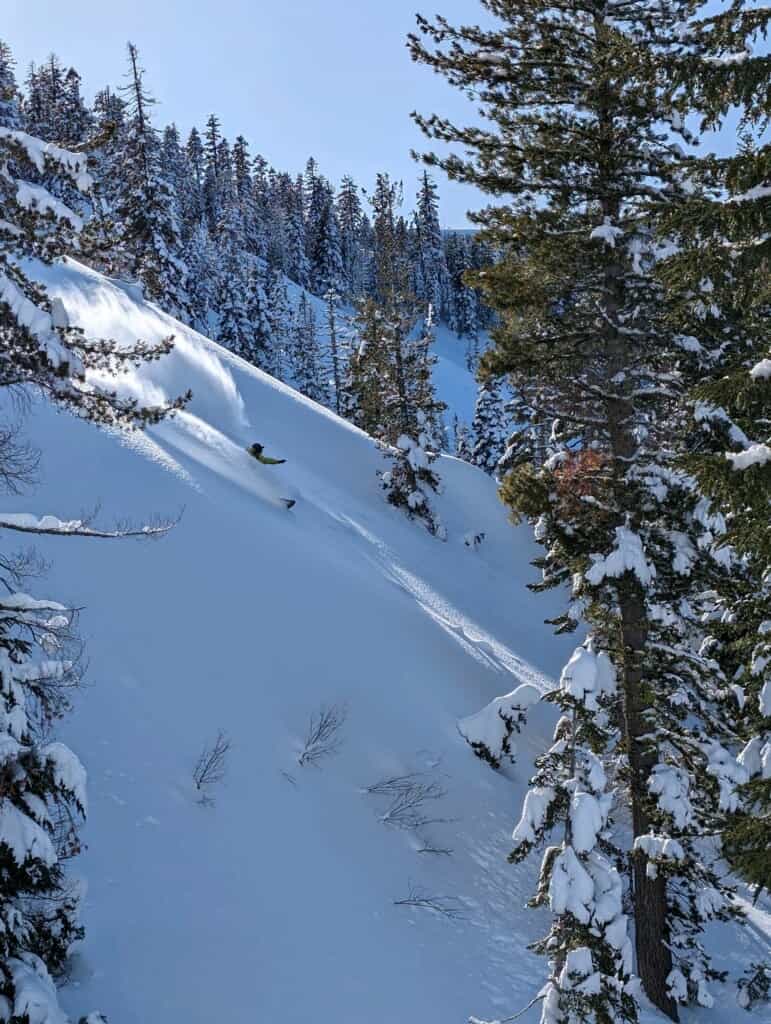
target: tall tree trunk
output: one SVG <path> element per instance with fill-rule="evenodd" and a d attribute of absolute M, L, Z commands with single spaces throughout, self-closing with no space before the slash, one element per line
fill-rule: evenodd
<path fill-rule="evenodd" d="M 651 771 L 658 759 L 655 745 L 640 740 L 650 729 L 645 720 L 646 701 L 644 696 L 642 663 L 647 639 L 644 600 L 639 584 L 632 582 L 620 588 L 621 631 L 624 650 L 623 688 L 625 711 L 626 740 L 631 776 L 630 782 L 633 832 L 634 838 L 646 834 L 650 829 L 651 822 L 647 810 L 648 799 L 647 782 Z M 647 874 L 648 861 L 641 851 L 632 856 L 632 878 L 635 918 L 635 937 L 638 971 L 646 993 L 653 1003 L 673 1021 L 679 1021 L 677 1005 L 668 992 L 667 978 L 673 966 L 670 948 L 666 881 L 661 875 L 651 879 Z"/>
<path fill-rule="evenodd" d="M 643 664 L 647 642 L 647 620 L 643 590 L 638 581 L 627 574 L 619 583 L 618 597 L 621 620 L 623 725 L 631 775 L 630 790 L 634 839 L 649 831 L 647 779 L 657 757 L 655 746 L 642 740 L 649 729 L 644 719 Z M 667 978 L 672 968 L 669 934 L 666 883 L 663 878 L 650 879 L 647 874 L 647 859 L 641 852 L 632 859 L 632 880 L 637 968 L 644 990 L 653 1003 L 673 1021 L 679 1021 L 677 1005 L 668 993 Z M 620 106 L 611 63 L 607 58 L 600 64 L 606 76 L 598 92 L 599 150 L 599 180 L 605 184 L 601 204 L 603 216 L 610 223 L 617 224 L 621 213 L 617 189 L 610 186 L 615 180 L 618 141 L 615 137 L 613 112 Z M 635 407 L 629 397 L 611 397 L 606 404 L 612 467 L 619 509 L 634 517 L 638 510 L 627 506 L 632 499 L 625 476 L 637 453 L 637 442 L 633 434 Z M 606 317 L 609 327 L 606 344 L 608 386 L 614 391 L 613 382 L 619 372 L 625 373 L 631 360 L 629 336 L 617 330 L 618 314 L 625 305 L 625 268 L 619 258 L 607 265 L 604 284 Z M 603 15 L 598 13 L 593 20 L 600 55 L 608 36 L 608 26 Z"/>

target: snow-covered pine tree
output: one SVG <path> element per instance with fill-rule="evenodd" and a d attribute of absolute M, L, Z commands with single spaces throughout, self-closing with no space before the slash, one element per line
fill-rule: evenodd
<path fill-rule="evenodd" d="M 314 401 L 327 406 L 329 397 L 323 376 L 319 347 L 318 328 L 315 311 L 305 292 L 302 291 L 292 318 L 290 334 L 290 358 L 293 383 L 298 390 Z"/>
<path fill-rule="evenodd" d="M 688 0 L 657 3 L 615 0 L 590 8 L 575 0 L 555 6 L 543 0 L 482 0 L 497 22 L 492 28 L 452 27 L 445 19 L 419 20 L 419 34 L 410 38 L 412 55 L 476 97 L 485 111 L 485 127 L 458 127 L 443 118 L 415 116 L 427 135 L 443 142 L 459 143 L 467 155 L 427 156 L 427 163 L 504 200 L 472 218 L 483 227 L 482 238 L 502 257 L 473 280 L 502 321 L 493 330 L 495 349 L 482 360 L 487 372 L 510 375 L 513 387 L 540 420 L 556 421 L 551 453 L 541 470 L 528 463 L 509 475 L 503 493 L 516 512 L 537 518 L 545 587 L 572 581 L 574 601 L 557 626 L 568 630 L 584 619 L 618 676 L 618 698 L 605 735 L 596 737 L 595 757 L 620 783 L 617 796 L 631 811 L 632 843 L 627 852 L 632 883 L 637 969 L 650 1000 L 674 1020 L 679 1002 L 711 1003 L 707 981 L 716 976 L 698 939 L 705 919 L 727 917 L 729 906 L 708 839 L 736 800 L 737 764 L 723 745 L 732 727 L 722 672 L 709 653 L 704 597 L 726 571 L 710 549 L 716 527 L 694 480 L 680 465 L 687 433 L 685 393 L 699 371 L 685 359 L 681 336 L 669 320 L 671 297 L 652 272 L 657 250 L 650 233 L 689 193 L 681 147 L 692 142 L 675 99 L 684 58 L 699 47 L 683 30 L 695 8 Z M 574 986 L 563 979 L 574 937 L 552 963 L 548 1020 L 614 1020 L 613 985 L 600 984 L 580 1019 L 572 1015 Z M 588 973 L 610 979 L 599 918 L 585 938 Z M 568 904 L 551 896 L 557 932 L 569 934 L 576 922 Z M 549 890 L 557 857 L 546 854 L 542 887 Z M 605 882 L 593 882 L 591 897 L 599 900 Z M 623 948 L 623 935 L 614 933 L 614 950 Z"/>
<path fill-rule="evenodd" d="M 438 187 L 425 170 L 419 188 L 414 216 L 415 244 L 415 254 L 414 291 L 417 298 L 426 308 L 431 307 L 437 321 L 443 317 L 447 305 L 449 281 L 439 217 Z"/>
<path fill-rule="evenodd" d="M 488 375 L 479 387 L 471 429 L 473 444 L 470 461 L 491 474 L 495 473 L 505 450 L 510 431 L 504 402 L 501 395 L 501 381 L 494 377 Z"/>
<path fill-rule="evenodd" d="M 468 239 L 463 235 L 452 233 L 446 242 L 446 259 L 448 267 L 449 285 L 449 293 L 447 315 L 449 325 L 459 338 L 464 337 L 474 343 L 479 331 L 479 299 L 476 291 L 465 282 L 464 275 L 472 270 L 471 249 Z M 476 373 L 476 364 L 469 368 Z"/>
<path fill-rule="evenodd" d="M 286 380 L 288 365 L 288 352 L 290 341 L 292 312 L 288 294 L 286 280 L 283 274 L 278 268 L 268 265 L 266 271 L 265 289 L 267 300 L 267 310 L 270 332 L 270 350 L 267 354 L 267 362 L 264 368 L 279 380 Z"/>
<path fill-rule="evenodd" d="M 128 43 L 128 83 L 123 88 L 126 99 L 126 125 L 118 160 L 114 162 L 113 169 L 119 176 L 115 205 L 115 212 L 120 244 L 127 254 L 130 272 L 144 285 L 150 298 L 158 302 L 165 311 L 184 320 L 190 320 L 189 300 L 185 288 L 187 272 L 182 259 L 183 248 L 178 203 L 171 185 L 162 172 L 160 140 L 151 122 L 150 111 L 155 101 L 145 90 L 137 49 L 133 43 Z"/>
<path fill-rule="evenodd" d="M 380 475 L 388 501 L 422 520 L 430 532 L 443 537 L 444 531 L 430 503 L 430 492 L 438 490 L 439 480 L 431 465 L 435 457 L 434 441 L 439 409 L 431 379 L 433 330 L 429 315 L 425 330 L 415 338 L 418 305 L 409 288 L 410 268 L 406 255 L 403 219 L 397 217 L 402 193 L 386 174 L 379 174 L 372 199 L 374 239 L 374 297 L 359 304 L 357 327 L 360 343 L 351 363 L 350 386 L 356 422 L 380 441 L 391 466 Z"/>
<path fill-rule="evenodd" d="M 47 179 L 64 178 L 84 193 L 88 193 L 93 183 L 84 154 L 71 153 L 20 131 L 2 127 L 0 131 L 0 201 L 6 226 L 0 232 L 0 387 L 31 385 L 84 418 L 117 425 L 138 425 L 157 421 L 185 400 L 154 408 L 140 408 L 135 400 L 105 393 L 86 384 L 86 374 L 90 369 L 118 374 L 122 368 L 163 355 L 172 349 L 171 338 L 156 346 L 139 343 L 132 347 L 120 347 L 106 340 L 87 338 L 82 331 L 70 325 L 61 301 L 51 300 L 43 287 L 32 280 L 25 268 L 25 260 L 36 259 L 49 263 L 78 250 L 78 236 L 82 227 L 82 219 L 42 186 L 29 183 L 39 174 Z"/>
<path fill-rule="evenodd" d="M 286 272 L 290 279 L 305 289 L 309 284 L 310 270 L 307 252 L 305 217 L 303 203 L 302 179 L 300 177 L 294 186 L 288 182 L 285 210 L 285 232 L 284 247 Z"/>
<path fill-rule="evenodd" d="M 216 278 L 217 258 L 210 239 L 205 219 L 202 217 L 198 224 L 194 227 L 185 248 L 184 260 L 188 273 L 186 290 L 189 298 L 190 324 L 193 328 L 208 337 L 212 329 L 210 318 L 216 298 Z"/>
<path fill-rule="evenodd" d="M 192 127 L 185 146 L 186 161 L 189 170 L 188 195 L 179 197 L 183 219 L 188 238 L 206 216 L 204 196 L 204 187 L 206 172 L 205 157 L 203 143 L 197 129 Z"/>
<path fill-rule="evenodd" d="M 64 75 L 63 92 L 56 141 L 68 147 L 78 147 L 84 143 L 91 129 L 92 117 L 85 104 L 81 92 L 81 77 L 75 68 L 70 67 Z"/>
<path fill-rule="evenodd" d="M 257 366 L 269 372 L 273 372 L 276 366 L 275 341 L 273 335 L 273 323 L 268 295 L 268 275 L 264 266 L 254 258 L 249 258 L 247 313 L 251 327 L 251 353 L 250 360 Z"/>
<path fill-rule="evenodd" d="M 316 295 L 323 296 L 331 290 L 336 292 L 341 286 L 343 275 L 343 269 L 339 229 L 332 190 L 328 183 L 324 182 L 318 197 L 319 208 L 316 212 L 316 220 L 313 233 L 309 242 L 310 248 L 309 255 L 311 287 Z"/>
<path fill-rule="evenodd" d="M 737 151 L 720 157 L 713 154 L 694 162 L 689 173 L 704 185 L 673 214 L 668 230 L 676 244 L 674 254 L 662 264 L 661 274 L 678 301 L 676 320 L 692 359 L 698 360 L 702 377 L 693 392 L 692 442 L 686 461 L 726 524 L 720 544 L 732 569 L 722 579 L 714 618 L 712 656 L 719 661 L 736 699 L 736 735 L 732 748 L 749 780 L 741 790 L 742 801 L 723 838 L 726 856 L 746 879 L 758 887 L 771 888 L 771 612 L 771 532 L 768 524 L 771 505 L 771 296 L 768 271 L 771 231 L 771 146 L 765 137 L 768 97 L 768 57 L 756 46 L 768 30 L 771 12 L 737 3 L 691 27 L 705 47 L 684 72 L 683 85 L 707 128 L 721 128 L 732 108 L 739 108 L 741 131 Z"/>
<path fill-rule="evenodd" d="M 339 308 L 340 296 L 332 289 L 323 294 L 326 307 L 327 361 L 329 368 L 329 375 L 333 389 L 332 402 L 332 407 L 338 415 L 344 415 L 344 410 L 347 405 L 347 398 L 345 392 L 345 366 L 346 362 L 342 348 L 342 339 L 340 331 L 340 321 Z"/>
<path fill-rule="evenodd" d="M 244 237 L 247 252 L 254 258 L 264 258 L 265 252 L 262 230 L 258 213 L 254 182 L 252 176 L 252 162 L 247 141 L 243 136 L 239 134 L 234 143 L 232 155 L 234 186 L 244 228 Z"/>
<path fill-rule="evenodd" d="M 57 140 L 61 129 L 61 109 L 64 93 L 64 69 L 57 54 L 51 53 L 45 63 L 38 67 L 31 65 L 26 81 L 25 114 L 25 125 L 31 133 L 47 141 Z"/>
<path fill-rule="evenodd" d="M 163 129 L 160 157 L 160 173 L 173 192 L 179 217 L 180 233 L 184 245 L 189 240 L 190 232 L 195 224 L 186 214 L 190 211 L 185 209 L 185 204 L 194 190 L 194 186 L 186 152 L 181 143 L 177 126 L 173 122 Z"/>
<path fill-rule="evenodd" d="M 456 414 L 453 418 L 453 430 L 454 452 L 456 457 L 468 462 L 471 462 L 471 439 L 469 426 L 461 420 Z"/>
<path fill-rule="evenodd" d="M 609 656 L 597 646 L 599 638 L 593 634 L 585 645 L 577 648 L 562 672 L 559 688 L 544 697 L 562 711 L 550 748 L 540 756 L 513 836 L 514 848 L 509 861 L 518 863 L 556 831 L 557 843 L 546 848 L 533 906 L 549 905 L 554 915 L 550 932 L 531 947 L 549 957 L 554 969 L 543 993 L 542 1024 L 632 1021 L 637 1019 L 633 973 L 633 953 L 623 906 L 624 889 L 608 827 L 613 805 L 613 788 L 603 765 L 603 755 L 613 738 L 616 709 L 616 674 Z"/>
<path fill-rule="evenodd" d="M 340 231 L 340 243 L 343 278 L 342 289 L 346 299 L 360 298 L 363 290 L 364 276 L 362 245 L 362 230 L 363 214 L 360 196 L 360 190 L 351 176 L 346 176 L 342 179 L 336 202 L 337 215 Z"/>
<path fill-rule="evenodd" d="M 20 95 L 18 89 L 15 72 L 16 63 L 10 48 L 4 41 L 0 39 L 0 127 L 15 128 L 22 128 L 22 119 L 20 107 Z"/>
<path fill-rule="evenodd" d="M 219 224 L 216 241 L 218 264 L 216 278 L 216 289 L 215 306 L 218 316 L 217 340 L 222 345 L 248 361 L 258 365 L 259 355 L 252 323 L 250 318 L 253 282 L 250 263 L 246 255 L 242 220 L 233 189 L 223 201 L 222 218 Z"/>
<path fill-rule="evenodd" d="M 210 232 L 214 236 L 217 226 L 221 219 L 220 198 L 220 187 L 221 177 L 220 158 L 222 137 L 220 131 L 220 122 L 214 114 L 210 114 L 206 123 L 203 146 L 204 150 L 203 200 L 204 208 Z"/>

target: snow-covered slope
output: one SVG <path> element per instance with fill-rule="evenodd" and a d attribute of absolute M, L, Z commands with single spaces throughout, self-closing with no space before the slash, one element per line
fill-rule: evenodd
<path fill-rule="evenodd" d="M 25 508 L 5 501 L 6 508 L 74 516 L 101 501 L 103 519 L 184 512 L 172 534 L 155 543 L 60 539 L 41 546 L 54 565 L 41 592 L 85 608 L 80 625 L 88 644 L 89 681 L 64 732 L 90 771 L 90 811 L 85 852 L 75 867 L 87 878 L 86 938 L 63 998 L 73 1015 L 98 1007 L 118 1024 L 254 1024 L 259 1021 L 390 1024 L 405 1020 L 444 1024 L 476 1015 L 504 1017 L 532 998 L 546 965 L 524 949 L 544 923 L 524 908 L 536 871 L 506 866 L 510 830 L 545 723 L 536 709 L 510 780 L 475 760 L 457 731 L 457 721 L 523 681 L 542 683 L 565 663 L 573 642 L 553 637 L 542 620 L 555 610 L 554 598 L 530 596 L 523 587 L 534 552 L 526 530 L 509 526 L 490 479 L 460 461 L 444 457 L 438 466 L 446 488 L 437 505 L 450 538 L 443 544 L 384 502 L 375 476 L 382 458 L 366 435 L 165 316 L 130 289 L 71 263 L 44 272 L 74 321 L 93 335 L 154 340 L 174 332 L 178 343 L 171 357 L 127 380 L 134 393 L 150 401 L 193 388 L 190 409 L 144 436 L 113 437 L 41 405 L 34 407 L 26 432 L 44 449 L 43 482 Z M 364 790 L 385 777 L 417 771 L 447 794 L 424 808 L 435 821 L 414 833 L 382 823 L 389 802 Z M 296 763 L 309 718 L 323 704 L 347 707 L 339 752 L 316 768 Z M 213 790 L 214 806 L 197 804 L 190 775 L 199 752 L 222 729 L 233 741 L 224 782 Z M 395 904 L 416 890 L 455 900 L 460 919 Z M 256 439 L 288 463 L 273 469 L 256 464 L 243 449 Z M 463 538 L 481 532 L 486 538 L 476 551 Z M 453 854 L 420 852 L 424 840 Z M 280 505 L 282 495 L 298 499 L 291 513 Z"/>

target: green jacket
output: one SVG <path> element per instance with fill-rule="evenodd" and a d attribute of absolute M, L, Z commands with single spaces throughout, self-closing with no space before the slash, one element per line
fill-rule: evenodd
<path fill-rule="evenodd" d="M 247 448 L 247 452 L 258 461 L 265 465 L 276 465 L 285 463 L 286 459 L 275 459 L 268 457 L 261 453 L 257 453 L 254 446 Z"/>

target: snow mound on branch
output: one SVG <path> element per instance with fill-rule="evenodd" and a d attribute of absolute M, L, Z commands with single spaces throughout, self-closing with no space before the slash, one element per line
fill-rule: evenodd
<path fill-rule="evenodd" d="M 753 466 L 764 466 L 771 461 L 771 447 L 763 443 L 758 443 L 752 445 L 744 451 L 737 453 L 726 453 L 726 457 L 732 464 L 733 470 L 744 470 Z"/>
<path fill-rule="evenodd" d="M 610 248 L 616 248 L 616 240 L 624 234 L 623 230 L 617 226 L 613 225 L 609 218 L 606 217 L 602 225 L 595 227 L 590 234 L 590 239 L 600 241 Z"/>
<path fill-rule="evenodd" d="M 481 758 L 497 768 L 504 761 L 514 762 L 516 751 L 516 745 L 511 738 L 514 731 L 519 731 L 519 725 L 525 721 L 525 711 L 541 699 L 543 693 L 533 684 L 523 684 L 510 693 L 496 698 L 474 715 L 468 716 L 459 721 L 458 727 L 461 734 Z"/>
<path fill-rule="evenodd" d="M 607 577 L 621 578 L 626 572 L 633 572 L 644 587 L 651 582 L 655 574 L 655 568 L 645 558 L 641 537 L 627 526 L 616 527 L 616 547 L 605 557 L 594 553 L 591 557 L 593 563 L 586 573 L 586 579 L 593 585 L 598 585 Z"/>
<path fill-rule="evenodd" d="M 750 371 L 750 375 L 753 380 L 758 380 L 762 379 L 771 380 L 771 359 L 767 358 L 758 362 Z"/>
<path fill-rule="evenodd" d="M 560 680 L 560 687 L 578 702 L 584 704 L 590 710 L 598 710 L 597 698 L 604 693 L 613 693 L 616 686 L 616 674 L 612 663 L 604 652 L 597 653 L 589 647 L 582 646 L 575 649 L 570 659 L 563 669 Z"/>

